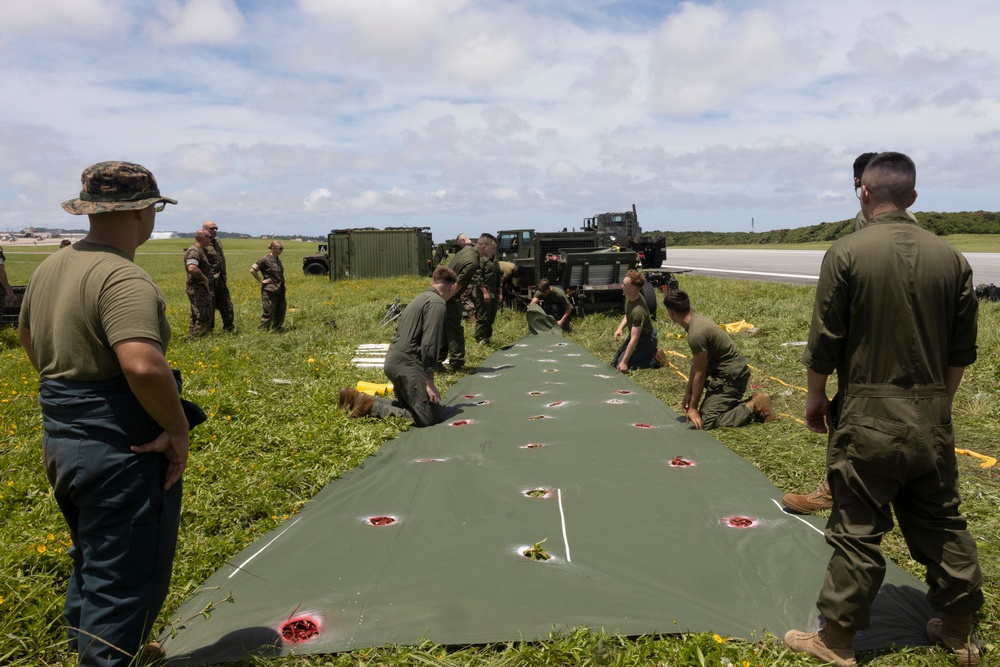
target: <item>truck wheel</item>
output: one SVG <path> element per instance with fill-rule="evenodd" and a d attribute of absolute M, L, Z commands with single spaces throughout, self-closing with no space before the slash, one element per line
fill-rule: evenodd
<path fill-rule="evenodd" d="M 303 269 L 305 275 L 311 275 L 316 276 L 323 275 L 327 274 L 327 270 L 322 264 L 314 262 L 306 265 Z"/>

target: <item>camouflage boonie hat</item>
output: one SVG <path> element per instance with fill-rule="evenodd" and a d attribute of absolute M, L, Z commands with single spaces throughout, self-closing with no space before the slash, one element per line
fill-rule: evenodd
<path fill-rule="evenodd" d="M 158 203 L 178 204 L 176 200 L 161 196 L 155 178 L 150 171 L 138 164 L 119 161 L 106 161 L 92 165 L 83 171 L 81 178 L 83 188 L 79 198 L 63 202 L 62 207 L 68 212 L 75 215 L 95 214 L 121 210 L 131 210 L 142 209 Z"/>

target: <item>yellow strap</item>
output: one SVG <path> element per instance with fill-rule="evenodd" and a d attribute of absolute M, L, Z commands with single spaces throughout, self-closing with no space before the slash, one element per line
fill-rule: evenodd
<path fill-rule="evenodd" d="M 994 466 L 997 462 L 996 458 L 974 452 L 970 450 L 956 448 L 955 450 L 956 454 L 965 455 L 985 461 L 978 467 L 985 468 L 989 468 Z"/>

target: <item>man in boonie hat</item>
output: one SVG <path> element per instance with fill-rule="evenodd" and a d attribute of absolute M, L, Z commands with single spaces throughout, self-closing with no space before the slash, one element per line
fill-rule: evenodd
<path fill-rule="evenodd" d="M 136 249 L 151 236 L 157 211 L 176 200 L 161 196 L 153 174 L 140 165 L 124 162 L 100 162 L 83 171 L 80 197 L 61 204 L 72 215 L 88 214 L 91 228 L 80 242 L 43 260 L 29 280 L 19 319 L 18 336 L 40 378 L 39 401 L 44 419 L 44 462 L 54 496 L 69 526 L 73 567 L 63 612 L 70 644 L 78 652 L 81 665 L 131 666 L 138 654 L 156 658 L 158 645 L 143 647 L 168 590 L 178 530 L 182 489 L 181 479 L 188 459 L 189 429 L 206 418 L 201 408 L 180 398 L 180 386 L 164 356 L 171 335 L 164 296 L 148 274 L 133 262 Z"/>
<path fill-rule="evenodd" d="M 68 212 L 75 215 L 90 215 L 123 210 L 139 210 L 156 205 L 156 212 L 162 211 L 167 203 L 177 205 L 177 200 L 161 196 L 155 178 L 150 171 L 138 164 L 118 161 L 105 161 L 86 168 L 81 177 L 83 188 L 78 198 L 63 202 L 62 207 Z"/>

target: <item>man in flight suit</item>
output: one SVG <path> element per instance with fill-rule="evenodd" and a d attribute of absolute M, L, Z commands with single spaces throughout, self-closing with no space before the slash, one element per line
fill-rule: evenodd
<path fill-rule="evenodd" d="M 400 317 L 386 357 L 384 372 L 394 387 L 395 401 L 373 397 L 348 387 L 342 388 L 340 394 L 340 409 L 351 408 L 350 418 L 369 416 L 380 418 L 395 416 L 406 418 L 420 428 L 441 422 L 440 395 L 434 381 L 438 355 L 446 314 L 446 305 L 459 292 L 456 274 L 450 268 L 438 266 L 433 272 L 431 285 L 407 305 Z"/>
<path fill-rule="evenodd" d="M 458 299 L 449 299 L 446 304 L 447 315 L 438 360 L 444 362 L 446 358 L 452 371 L 458 371 L 465 366 L 465 344 L 464 329 L 462 325 L 462 302 Z M 482 258 L 493 254 L 496 245 L 489 235 L 482 235 L 476 244 L 463 247 L 451 260 L 448 267 L 456 274 L 460 293 L 470 286 L 479 274 Z"/>
<path fill-rule="evenodd" d="M 809 380 L 804 424 L 813 432 L 830 432 L 827 449 L 828 477 L 834 502 L 824 535 L 833 549 L 817 604 L 826 624 L 817 632 L 788 631 L 783 639 L 787 647 L 841 667 L 854 665 L 854 635 L 869 626 L 871 605 L 883 581 L 886 565 L 879 546 L 882 537 L 893 528 L 893 510 L 912 558 L 926 567 L 929 604 L 943 616 L 927 623 L 927 637 L 955 652 L 961 665 L 980 665 L 979 649 L 971 638 L 972 616 L 984 602 L 976 545 L 958 508 L 960 503 L 951 406 L 966 366 L 976 361 L 977 307 L 971 270 L 965 258 L 946 242 L 915 224 L 904 212 L 916 199 L 914 163 L 901 153 L 882 153 L 871 159 L 862 176 L 860 197 L 868 226 L 835 242 L 825 255 L 820 271 L 809 339 L 803 357 Z M 826 396 L 826 382 L 836 370 L 838 390 L 833 403 Z"/>

